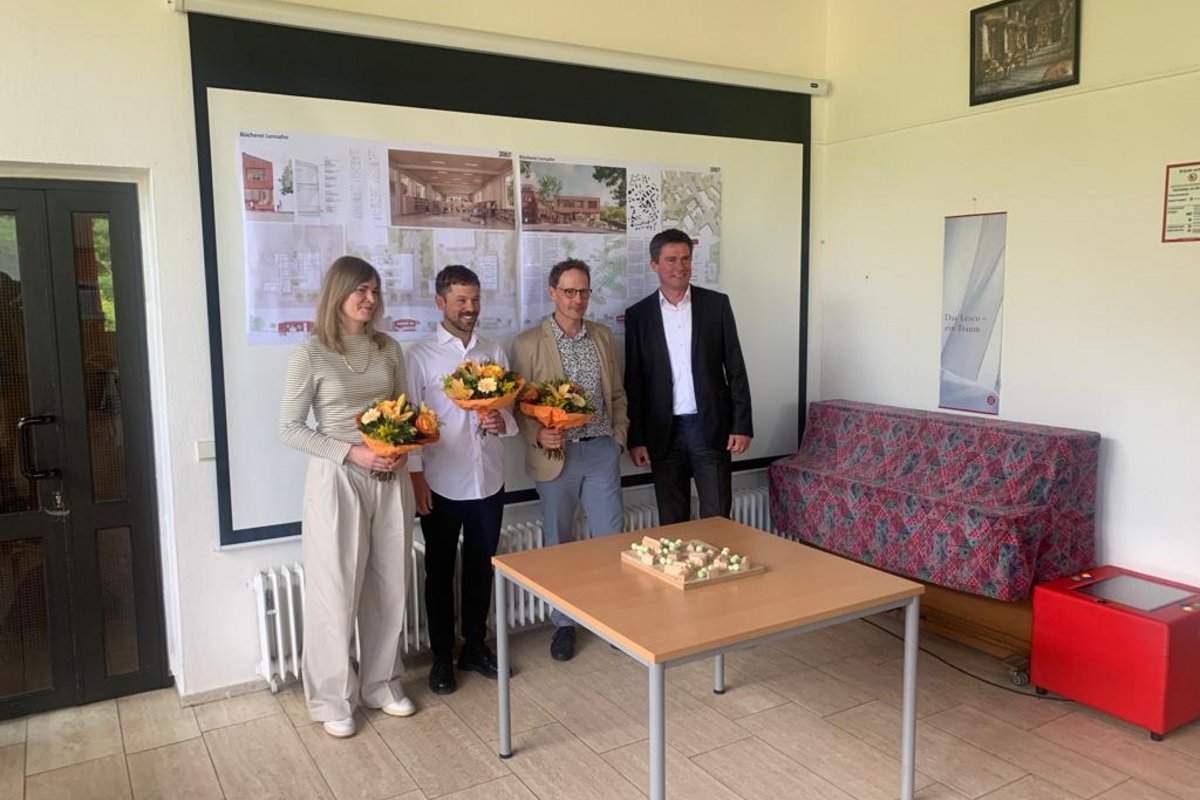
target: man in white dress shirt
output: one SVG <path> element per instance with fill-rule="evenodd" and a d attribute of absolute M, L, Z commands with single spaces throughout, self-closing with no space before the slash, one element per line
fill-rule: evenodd
<path fill-rule="evenodd" d="M 435 334 L 406 350 L 409 395 L 414 405 L 423 402 L 436 412 L 441 423 L 440 442 L 409 454 L 408 462 L 425 544 L 425 598 L 433 662 L 429 677 L 431 691 L 448 695 L 457 688 L 453 662 L 454 628 L 454 574 L 459 533 L 463 538 L 460 623 L 464 643 L 459 655 L 458 669 L 472 670 L 494 680 L 497 676 L 497 660 L 485 641 L 493 578 L 491 558 L 496 552 L 503 514 L 504 438 L 519 432 L 510 410 L 496 411 L 481 419 L 453 404 L 443 391 L 443 378 L 464 361 L 491 361 L 508 367 L 507 355 L 501 347 L 474 334 L 480 311 L 480 281 L 475 273 L 463 265 L 448 265 L 437 275 L 435 303 L 444 316 Z M 477 421 L 490 435 L 480 435 L 475 431 Z"/>

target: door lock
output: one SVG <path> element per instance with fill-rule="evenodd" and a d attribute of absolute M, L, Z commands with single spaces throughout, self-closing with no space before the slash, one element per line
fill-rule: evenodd
<path fill-rule="evenodd" d="M 41 509 L 49 516 L 61 519 L 66 518 L 71 512 L 65 501 L 64 495 L 62 489 L 55 489 L 51 496 L 51 506 Z"/>

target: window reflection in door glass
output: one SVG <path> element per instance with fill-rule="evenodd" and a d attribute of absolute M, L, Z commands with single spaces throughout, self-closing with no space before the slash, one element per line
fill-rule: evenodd
<path fill-rule="evenodd" d="M 85 398 L 94 501 L 99 503 L 125 500 L 126 492 L 124 439 L 121 411 L 120 375 L 117 344 L 117 312 L 114 301 L 112 257 L 108 215 L 76 212 L 73 216 L 74 248 Z"/>
<path fill-rule="evenodd" d="M 38 509 L 34 484 L 21 474 L 17 428 L 18 419 L 32 412 L 26 357 L 26 339 L 21 287 L 21 278 L 16 236 L 17 230 L 15 215 L 0 210 L 0 514 L 32 511 Z"/>

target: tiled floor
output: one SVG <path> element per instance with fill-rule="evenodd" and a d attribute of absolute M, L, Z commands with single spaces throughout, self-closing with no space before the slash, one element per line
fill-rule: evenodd
<path fill-rule="evenodd" d="M 562 664 L 548 658 L 548 629 L 514 637 L 513 719 L 515 755 L 505 762 L 496 757 L 495 685 L 471 673 L 461 675 L 459 692 L 440 698 L 426 690 L 427 664 L 412 667 L 405 685 L 421 710 L 406 720 L 366 711 L 355 738 L 334 741 L 308 720 L 298 688 L 250 694 L 183 709 L 172 689 L 0 723 L 0 800 L 87 800 L 171 798 L 335 798 L 339 800 L 573 800 L 643 797 L 648 774 L 646 672 L 596 638 L 581 635 L 577 658 Z M 671 798 L 889 800 L 898 796 L 901 645 L 893 636 L 864 620 L 727 656 L 727 694 L 712 695 L 709 661 L 668 670 L 668 793 Z M 1153 744 L 1145 732 L 1072 704 L 984 684 L 925 654 L 919 668 L 917 783 L 920 800 L 1077 800 L 1200 800 L 1200 724 L 1192 724 Z M 1005 685 L 1008 673 L 987 656 L 924 635 L 923 645 L 965 669 Z"/>

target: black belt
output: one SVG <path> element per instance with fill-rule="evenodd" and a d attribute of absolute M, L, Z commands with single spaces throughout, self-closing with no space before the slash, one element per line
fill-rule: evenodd
<path fill-rule="evenodd" d="M 591 441 L 596 439 L 605 438 L 601 436 L 588 436 L 577 439 L 567 440 L 571 443 L 578 443 Z"/>

